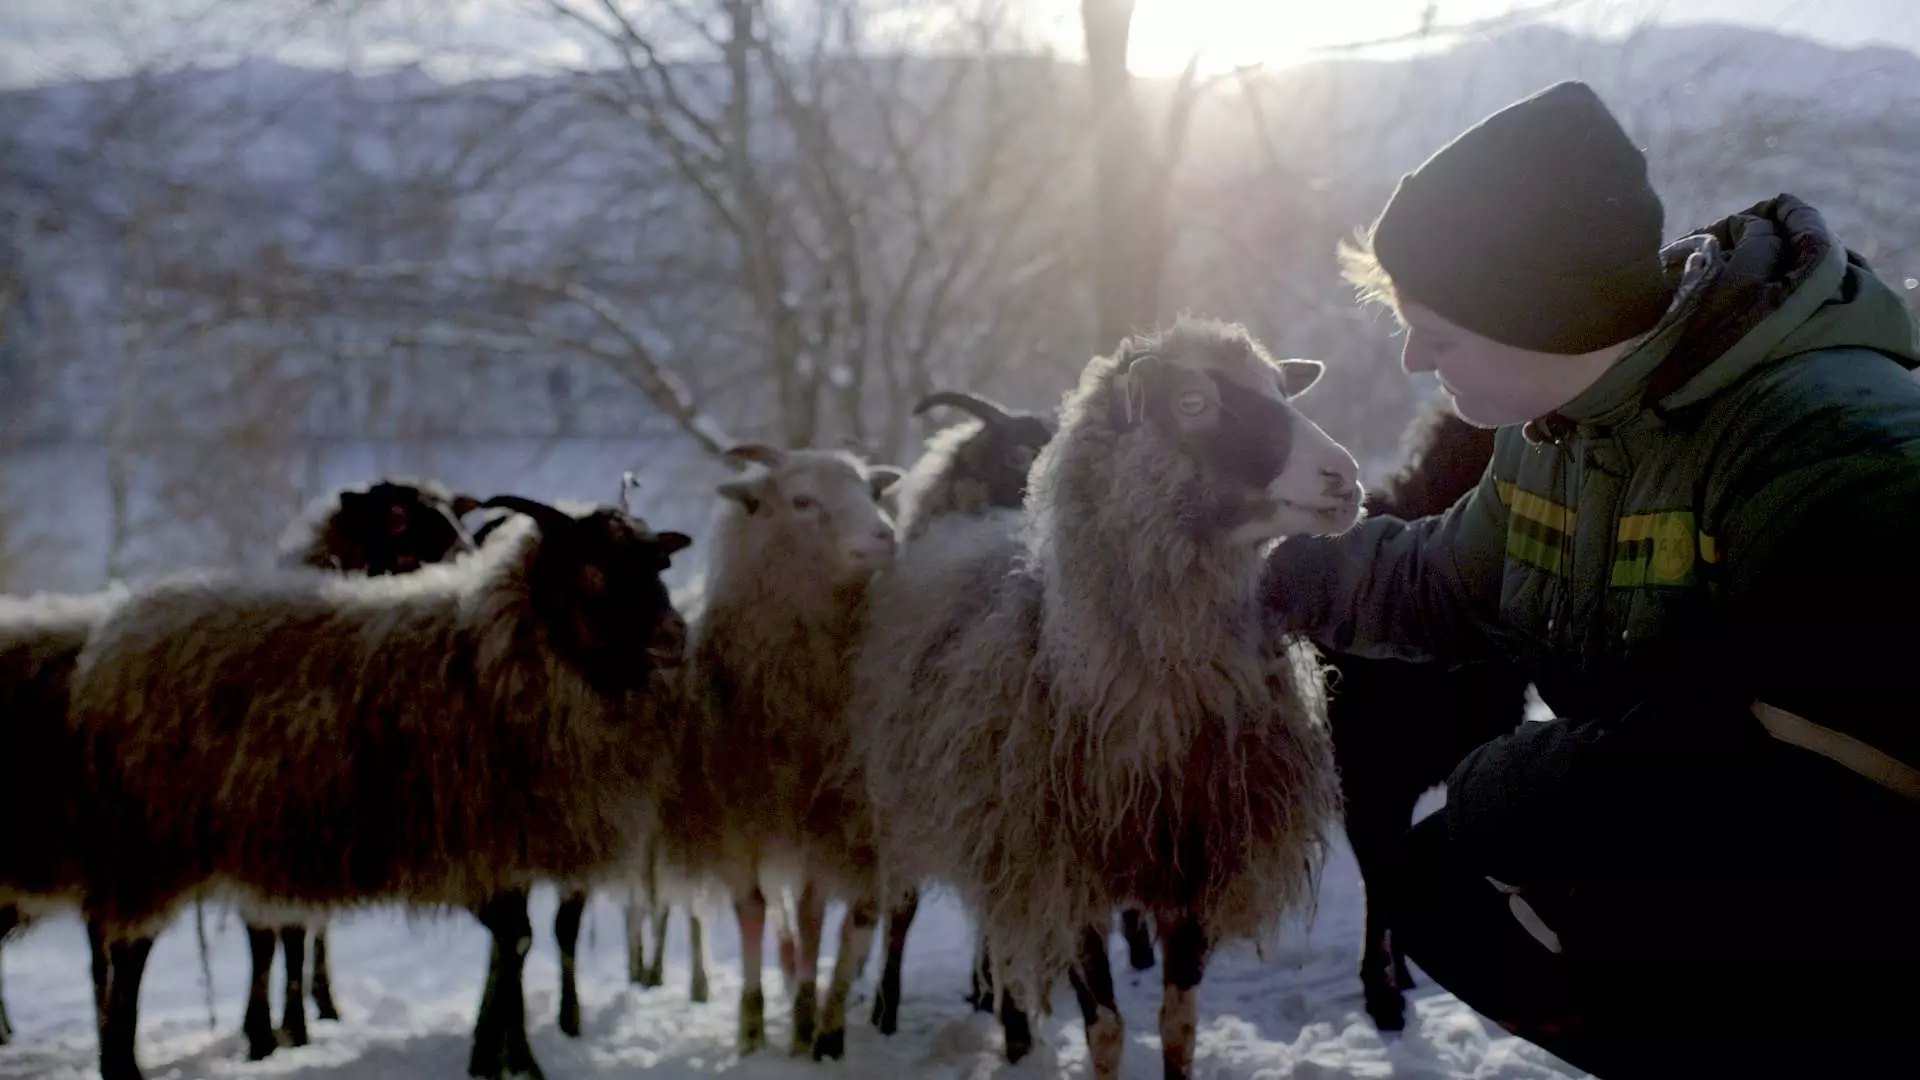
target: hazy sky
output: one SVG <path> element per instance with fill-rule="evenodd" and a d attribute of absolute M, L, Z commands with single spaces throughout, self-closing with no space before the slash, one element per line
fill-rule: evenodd
<path fill-rule="evenodd" d="M 337 63 L 345 56 L 370 64 L 408 59 L 425 45 L 437 75 L 457 75 L 462 68 L 445 60 L 450 55 L 483 56 L 479 66 L 489 69 L 580 59 L 578 48 L 547 24 L 525 18 L 540 0 L 372 0 L 381 17 L 360 22 L 350 34 L 310 21 L 295 24 L 288 13 L 325 5 L 315 0 L 0 0 L 0 86 L 39 82 L 80 74 L 106 74 L 152 58 L 222 60 L 204 47 L 208 39 L 231 42 L 228 55 L 266 52 L 300 63 Z M 1197 48 L 1210 69 L 1252 62 L 1287 64 L 1311 57 L 1326 46 L 1398 35 L 1416 28 L 1428 0 L 1138 0 L 1131 64 L 1145 76 L 1176 73 Z M 1620 33 L 1641 22 L 1723 20 L 1765 26 L 1842 45 L 1884 44 L 1920 52 L 1920 0 L 1580 0 L 1552 21 L 1597 33 Z M 1002 6 L 1020 10 L 1032 31 L 1071 55 L 1079 53 L 1078 0 L 1002 0 Z M 1438 0 L 1438 21 L 1443 27 L 1538 5 L 1544 0 Z M 907 12 L 934 10 L 939 5 L 895 2 L 880 5 Z M 918 26 L 920 16 L 904 15 L 893 20 L 908 33 Z M 774 0 L 803 8 L 810 0 Z"/>
<path fill-rule="evenodd" d="M 1130 63 L 1139 73 L 1176 73 L 1196 47 L 1219 57 L 1219 66 L 1252 61 L 1283 62 L 1324 46 L 1390 37 L 1418 28 L 1427 0 L 1138 0 Z M 1920 0 L 1582 0 L 1550 20 L 1594 33 L 1619 34 L 1647 21 L 1732 21 L 1760 25 L 1841 45 L 1888 44 L 1920 52 Z M 1459 24 L 1541 6 L 1543 0 L 1438 0 L 1438 25 Z M 1068 32 L 1076 31 L 1078 0 L 1046 0 L 1048 6 L 1063 9 Z"/>

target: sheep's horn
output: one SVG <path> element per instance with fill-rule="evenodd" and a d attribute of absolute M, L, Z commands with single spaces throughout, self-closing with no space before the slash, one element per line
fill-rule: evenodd
<path fill-rule="evenodd" d="M 731 447 L 725 451 L 723 456 L 737 462 L 749 462 L 761 464 L 771 469 L 778 469 L 785 465 L 788 456 L 782 451 L 759 443 L 745 443 Z"/>
<path fill-rule="evenodd" d="M 576 519 L 562 511 L 544 503 L 517 495 L 496 495 L 481 504 L 482 508 L 501 508 L 524 514 L 534 519 L 544 534 L 552 535 L 576 524 Z"/>
<path fill-rule="evenodd" d="M 1010 422 L 1010 418 L 1003 409 L 994 403 L 976 395 L 954 391 L 939 391 L 930 394 L 920 400 L 912 410 L 914 415 L 920 415 L 932 408 L 944 405 L 962 410 L 991 426 L 1000 427 Z"/>

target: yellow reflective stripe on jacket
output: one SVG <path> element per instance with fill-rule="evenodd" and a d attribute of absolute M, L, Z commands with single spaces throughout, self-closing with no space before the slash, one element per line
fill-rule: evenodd
<path fill-rule="evenodd" d="M 1575 511 L 1544 496 L 1521 489 L 1509 481 L 1495 481 L 1502 502 L 1510 510 L 1506 543 L 1507 558 L 1562 576 L 1566 574 L 1565 555 L 1576 520 Z"/>

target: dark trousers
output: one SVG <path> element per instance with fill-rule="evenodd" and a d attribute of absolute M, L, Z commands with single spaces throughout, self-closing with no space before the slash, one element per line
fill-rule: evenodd
<path fill-rule="evenodd" d="M 1920 1013 L 1920 910 L 1914 905 L 1917 885 L 1885 867 L 1859 866 L 1865 837 L 1782 836 L 1774 855 L 1792 870 L 1762 865 L 1743 875 L 1620 876 L 1568 885 L 1524 884 L 1518 893 L 1545 933 L 1530 932 L 1511 895 L 1495 886 L 1452 841 L 1444 809 L 1408 832 L 1396 858 L 1394 925 L 1409 958 L 1470 1007 L 1575 1066 L 1602 1078 L 1697 1077 L 1865 1078 L 1920 1076 L 1920 1040 L 1911 1033 Z M 1816 812 L 1794 832 L 1815 833 L 1826 815 Z M 1754 824 L 1782 819 L 1777 807 L 1753 812 Z M 1797 846 L 1815 838 L 1831 841 L 1825 853 Z M 1896 846 L 1911 838 L 1894 833 L 1878 840 Z"/>

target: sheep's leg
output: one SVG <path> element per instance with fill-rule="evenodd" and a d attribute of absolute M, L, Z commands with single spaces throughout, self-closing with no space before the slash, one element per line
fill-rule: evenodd
<path fill-rule="evenodd" d="M 740 929 L 743 984 L 741 998 L 738 1041 L 739 1051 L 743 1056 L 765 1045 L 765 1004 L 762 984 L 763 940 L 767 915 L 766 898 L 758 886 L 736 893 L 735 910 Z"/>
<path fill-rule="evenodd" d="M 1033 1038 L 1029 1017 L 1011 991 L 1001 994 L 998 1011 L 1003 1033 L 1005 1056 L 1009 1064 L 1017 1064 L 1032 1050 Z"/>
<path fill-rule="evenodd" d="M 866 896 L 851 903 L 841 926 L 839 945 L 827 997 L 822 1010 L 820 1028 L 813 1042 L 814 1060 L 841 1059 L 845 1052 L 846 1007 L 853 981 L 858 978 L 871 945 L 878 917 L 878 897 Z"/>
<path fill-rule="evenodd" d="M 1420 792 L 1393 792 L 1374 787 L 1348 795 L 1346 830 L 1362 879 L 1366 924 L 1360 971 L 1366 1010 L 1378 1030 L 1395 1031 L 1404 1029 L 1404 991 L 1412 987 L 1402 954 L 1395 942 L 1388 916 L 1392 905 L 1389 893 L 1391 854 L 1395 843 L 1407 830 Z"/>
<path fill-rule="evenodd" d="M 990 953 L 984 935 L 976 932 L 975 958 L 971 975 L 971 985 L 968 999 L 974 1010 L 980 1012 L 993 1012 L 995 999 L 994 982 Z"/>
<path fill-rule="evenodd" d="M 103 929 L 94 918 L 86 918 L 86 928 L 88 937 L 96 1014 L 96 1034 L 103 1037 L 107 1008 L 108 979 L 110 972 L 110 962 Z"/>
<path fill-rule="evenodd" d="M 1163 1000 L 1160 1015 L 1164 1080 L 1186 1080 L 1191 1072 L 1197 1023 L 1197 988 L 1202 979 L 1209 954 L 1209 946 L 1202 924 L 1192 916 L 1169 918 L 1163 916 L 1158 927 L 1164 955 Z"/>
<path fill-rule="evenodd" d="M 688 919 L 690 956 L 692 971 L 690 987 L 690 1000 L 695 1003 L 706 1003 L 709 998 L 709 988 L 705 954 L 703 925 L 696 909 L 690 905 L 687 909 Z M 664 934 L 661 939 L 664 943 Z"/>
<path fill-rule="evenodd" d="M 305 925 L 292 925 L 281 928 L 280 935 L 284 964 L 285 986 L 281 1034 L 287 1045 L 298 1047 L 309 1045 L 305 1008 L 305 965 L 307 934 Z"/>
<path fill-rule="evenodd" d="M 902 971 L 904 950 L 909 930 L 917 912 L 919 897 L 917 888 L 909 888 L 897 900 L 888 913 L 886 937 L 886 953 L 878 990 L 873 1006 L 872 1023 L 885 1035 L 891 1036 L 897 1031 L 899 1006 L 902 992 Z"/>
<path fill-rule="evenodd" d="M 340 1017 L 331 993 L 330 967 L 328 957 L 327 924 L 321 921 L 312 933 L 313 949 L 311 970 L 309 979 L 311 996 L 315 1006 L 318 1020 L 339 1021 Z"/>
<path fill-rule="evenodd" d="M 487 982 L 474 1030 L 468 1075 L 489 1080 L 499 1080 L 509 1073 L 544 1080 L 527 1041 L 523 977 L 525 959 L 533 941 L 526 890 L 511 890 L 497 894 L 475 910 L 477 916 L 492 936 Z"/>
<path fill-rule="evenodd" d="M 129 941 L 115 941 L 107 945 L 107 962 L 105 1008 L 101 1025 L 100 1054 L 100 1071 L 102 1080 L 143 1080 L 135 1055 L 139 990 L 145 967 L 153 945 L 153 937 L 142 937 Z"/>
<path fill-rule="evenodd" d="M 797 949 L 793 928 L 793 921 L 782 889 L 781 895 L 777 895 L 769 906 L 770 920 L 776 938 L 778 961 L 786 994 L 791 998 L 795 992 L 798 962 Z"/>
<path fill-rule="evenodd" d="M 644 971 L 642 985 L 650 988 L 664 986 L 664 959 L 671 907 L 667 904 L 661 904 L 652 910 L 652 939 L 654 952 L 652 959 Z"/>
<path fill-rule="evenodd" d="M 18 908 L 13 905 L 0 906 L 0 944 L 3 944 L 6 938 L 21 922 Z M 0 992 L 0 1047 L 11 1042 L 12 1030 L 5 1009 L 4 994 Z"/>
<path fill-rule="evenodd" d="M 645 931 L 650 910 L 649 906 L 639 900 L 636 889 L 629 897 L 625 910 L 629 967 L 629 982 L 633 985 L 645 986 L 646 963 L 645 958 L 646 948 Z"/>
<path fill-rule="evenodd" d="M 252 967 L 249 998 L 243 1021 L 243 1032 L 248 1045 L 248 1061 L 259 1061 L 269 1056 L 278 1046 L 272 1023 L 269 997 L 271 972 L 276 940 L 275 933 L 271 928 L 257 926 L 249 923 L 246 928 Z"/>
<path fill-rule="evenodd" d="M 576 948 L 584 910 L 588 898 L 586 890 L 571 890 L 564 895 L 556 913 L 554 931 L 560 954 L 561 995 L 557 1025 L 563 1034 L 577 1038 L 580 1034 L 580 1011 L 576 975 Z"/>
<path fill-rule="evenodd" d="M 793 1000 L 793 1034 L 790 1052 L 796 1056 L 810 1052 L 814 1041 L 818 1003 L 817 971 L 825 909 L 825 897 L 810 878 L 803 886 L 798 899 L 796 935 L 797 939 L 796 967 Z"/>
<path fill-rule="evenodd" d="M 1145 914 L 1134 908 L 1128 907 L 1121 910 L 1122 931 L 1129 950 L 1129 962 L 1132 970 L 1141 971 L 1151 969 L 1155 963 L 1153 942 Z"/>
<path fill-rule="evenodd" d="M 1099 1080 L 1118 1080 L 1125 1042 L 1124 1022 L 1117 1008 L 1113 978 L 1107 952 L 1107 941 L 1111 923 L 1103 919 L 1104 925 L 1088 927 L 1082 937 L 1079 962 L 1070 974 L 1070 980 L 1082 1011 L 1094 1076 Z"/>

